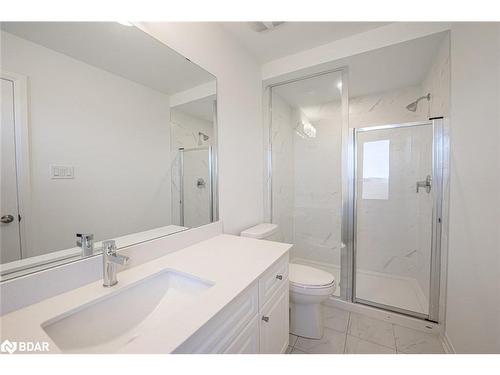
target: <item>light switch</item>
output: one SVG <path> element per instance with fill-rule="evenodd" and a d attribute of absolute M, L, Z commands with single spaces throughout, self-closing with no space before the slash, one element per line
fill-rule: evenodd
<path fill-rule="evenodd" d="M 50 178 L 53 179 L 73 179 L 74 177 L 74 167 L 69 165 L 50 165 Z"/>

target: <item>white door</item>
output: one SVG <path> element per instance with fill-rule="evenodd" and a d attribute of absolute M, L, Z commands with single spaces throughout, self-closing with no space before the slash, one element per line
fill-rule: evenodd
<path fill-rule="evenodd" d="M 1 81 L 1 182 L 1 190 L 0 213 L 1 218 L 0 229 L 0 241 L 1 245 L 0 258 L 0 263 L 5 263 L 21 259 L 21 253 L 19 219 L 17 187 L 16 166 L 16 154 L 14 112 L 14 87 L 13 82 L 2 78 Z"/>
<path fill-rule="evenodd" d="M 261 354 L 280 354 L 285 352 L 289 342 L 289 294 L 288 285 L 286 285 L 277 291 L 275 296 L 267 302 L 262 311 L 260 323 L 260 350 Z"/>

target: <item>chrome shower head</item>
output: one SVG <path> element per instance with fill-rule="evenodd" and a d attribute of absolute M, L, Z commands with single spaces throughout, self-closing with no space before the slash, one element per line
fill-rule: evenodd
<path fill-rule="evenodd" d="M 417 101 L 413 102 L 406 106 L 407 110 L 414 112 L 416 112 L 417 106 L 417 102 L 415 102 Z"/>
<path fill-rule="evenodd" d="M 204 141 L 208 141 L 210 137 L 207 135 L 201 132 L 199 132 L 198 135 L 198 145 L 200 146 L 202 145 Z"/>
<path fill-rule="evenodd" d="M 429 92 L 428 94 L 420 97 L 415 101 L 406 106 L 407 110 L 414 112 L 416 112 L 418 105 L 419 101 L 424 100 L 422 99 L 427 99 L 427 101 L 430 101 L 431 97 L 431 95 Z"/>

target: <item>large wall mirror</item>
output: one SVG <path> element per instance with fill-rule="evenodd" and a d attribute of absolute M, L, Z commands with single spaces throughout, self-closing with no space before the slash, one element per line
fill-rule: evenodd
<path fill-rule="evenodd" d="M 3 22 L 1 26 L 1 248 L 0 259 L 2 280 L 99 253 L 100 241 L 114 239 L 119 248 L 217 221 L 216 138 L 216 78 L 135 26 L 112 22 Z"/>

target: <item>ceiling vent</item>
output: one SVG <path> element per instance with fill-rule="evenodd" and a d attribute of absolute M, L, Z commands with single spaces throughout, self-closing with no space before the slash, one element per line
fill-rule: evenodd
<path fill-rule="evenodd" d="M 249 22 L 250 28 L 256 32 L 263 32 L 272 30 L 283 24 L 285 23 L 283 22 L 273 21 L 271 22 Z"/>

